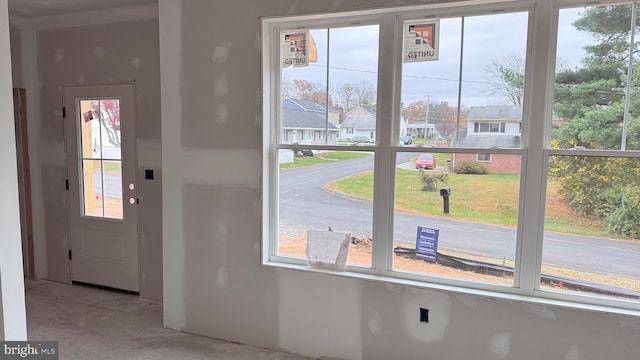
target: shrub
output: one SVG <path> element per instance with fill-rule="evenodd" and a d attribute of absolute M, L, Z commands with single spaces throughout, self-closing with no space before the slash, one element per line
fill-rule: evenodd
<path fill-rule="evenodd" d="M 488 169 L 484 165 L 475 161 L 467 160 L 461 162 L 455 166 L 454 171 L 457 174 L 488 174 Z"/>
<path fill-rule="evenodd" d="M 612 231 L 622 235 L 637 239 L 640 239 L 640 192 L 637 187 L 634 189 L 627 189 L 628 194 L 623 191 L 618 199 L 618 202 L 613 204 L 611 211 L 605 218 L 606 222 L 606 231 Z"/>
<path fill-rule="evenodd" d="M 419 173 L 421 180 L 422 185 L 421 188 L 422 191 L 427 191 L 432 192 L 438 190 L 438 181 L 445 183 L 448 181 L 448 173 L 445 169 L 438 171 L 425 171 L 421 169 Z"/>
<path fill-rule="evenodd" d="M 572 156 L 564 156 L 562 157 L 555 157 L 553 162 L 550 162 L 549 174 L 557 179 L 560 184 L 560 193 L 565 196 L 570 205 L 581 215 L 594 216 L 605 224 L 604 230 L 640 240 L 640 185 L 637 180 L 640 176 L 640 159 Z"/>

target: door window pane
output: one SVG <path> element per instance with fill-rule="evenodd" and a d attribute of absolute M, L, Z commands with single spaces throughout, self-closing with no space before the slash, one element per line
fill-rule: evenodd
<path fill-rule="evenodd" d="M 81 115 L 78 120 L 80 124 L 80 160 L 82 164 L 81 181 L 83 185 L 84 210 L 82 215 L 118 219 L 123 219 L 122 186 L 121 139 L 120 130 L 120 112 L 118 99 L 89 99 L 79 101 Z"/>
<path fill-rule="evenodd" d="M 101 142 L 99 113 L 95 112 L 93 104 L 98 101 L 86 100 L 82 100 L 80 103 L 80 107 L 81 115 L 78 119 L 81 131 L 80 138 L 81 151 L 79 152 L 82 154 L 81 158 L 89 158 L 98 159 L 102 158 L 102 149 Z"/>
<path fill-rule="evenodd" d="M 84 209 L 83 213 L 87 216 L 102 217 L 104 216 L 104 203 L 102 169 L 102 165 L 100 160 L 82 160 L 82 169 L 83 179 L 82 183 L 83 187 Z"/>
<path fill-rule="evenodd" d="M 123 217 L 123 210 L 122 177 L 121 161 L 103 161 L 104 196 L 105 217 L 109 218 L 122 219 Z"/>
<path fill-rule="evenodd" d="M 105 159 L 121 159 L 121 132 L 119 100 L 117 99 L 106 99 L 102 100 L 93 100 L 92 105 L 95 114 L 99 117 L 100 133 L 102 152 L 102 157 Z"/>

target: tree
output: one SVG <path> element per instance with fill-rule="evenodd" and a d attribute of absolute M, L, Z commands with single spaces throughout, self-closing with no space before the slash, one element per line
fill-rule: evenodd
<path fill-rule="evenodd" d="M 322 88 L 319 84 L 307 80 L 301 79 L 294 79 L 292 85 L 293 83 L 293 97 L 301 99 L 308 99 L 314 96 L 314 94 Z"/>
<path fill-rule="evenodd" d="M 403 106 L 401 110 L 401 114 L 407 121 L 412 123 L 424 121 L 425 117 L 425 101 L 421 100 L 410 103 L 408 106 Z"/>
<path fill-rule="evenodd" d="M 451 106 L 446 101 L 440 102 L 434 102 L 430 101 L 428 105 L 428 124 L 433 124 L 442 138 L 449 143 L 455 136 L 458 125 L 458 111 L 457 107 Z M 409 123 L 424 123 L 426 110 L 425 101 L 419 100 L 402 107 L 401 114 Z M 460 127 L 466 126 L 467 119 L 465 110 L 460 111 Z"/>
<path fill-rule="evenodd" d="M 94 100 L 91 104 L 93 113 L 97 115 L 104 132 L 107 136 L 109 143 L 116 147 L 121 147 L 120 117 L 119 100 Z"/>
<path fill-rule="evenodd" d="M 318 83 L 303 79 L 295 79 L 290 82 L 283 79 L 282 90 L 283 97 L 288 97 L 296 99 L 301 99 L 314 102 L 319 104 L 326 105 L 327 103 L 327 95 L 326 88 Z M 329 106 L 333 106 L 333 101 L 330 94 L 328 100 Z"/>
<path fill-rule="evenodd" d="M 369 107 L 375 105 L 377 94 L 375 86 L 370 82 L 364 79 L 360 79 L 351 82 L 347 82 L 340 85 L 335 93 L 336 93 L 337 102 L 341 105 L 345 112 L 347 112 L 358 106 L 367 106 Z"/>
<path fill-rule="evenodd" d="M 595 42 L 585 47 L 586 53 L 581 66 L 574 69 L 563 69 L 557 73 L 556 82 L 554 110 L 564 122 L 552 131 L 552 147 L 562 148 L 583 147 L 589 149 L 621 149 L 626 93 L 627 72 L 629 61 L 631 6 L 620 5 L 588 8 L 573 24 L 576 29 L 588 33 Z M 640 185 L 637 180 L 640 175 L 640 163 L 639 159 L 578 156 L 557 156 L 550 159 L 550 175 L 556 177 L 560 183 L 560 191 L 579 213 L 600 218 L 605 225 L 605 230 L 640 239 Z M 628 148 L 640 150 L 640 97 L 630 96 L 630 102 Z M 631 84 L 631 94 L 640 90 L 640 79 L 635 75 Z M 633 68 L 634 74 L 640 74 L 640 67 L 636 63 Z"/>
<path fill-rule="evenodd" d="M 493 58 L 490 64 L 485 69 L 489 74 L 491 83 L 490 86 L 489 94 L 496 97 L 507 104 L 518 106 L 522 106 L 524 98 L 524 89 L 526 60 L 522 53 L 511 52 L 500 58 Z M 561 71 L 566 70 L 565 60 L 559 59 L 556 62 L 556 70 Z"/>
<path fill-rule="evenodd" d="M 354 85 L 350 83 L 345 83 L 339 87 L 337 93 L 337 98 L 341 105 L 345 110 L 345 112 L 350 110 L 354 108 L 356 103 L 356 91 Z"/>
<path fill-rule="evenodd" d="M 456 134 L 456 131 L 458 127 L 458 123 L 457 118 L 458 114 L 457 108 L 453 107 L 447 107 L 443 109 L 443 115 L 439 122 L 435 126 L 435 128 L 438 132 L 441 137 L 450 145 L 452 141 Z M 463 115 L 466 120 L 466 113 L 461 112 L 461 119 Z"/>
<path fill-rule="evenodd" d="M 376 89 L 372 83 L 364 79 L 360 79 L 353 82 L 353 86 L 355 98 L 355 102 L 356 106 L 371 106 L 375 104 L 377 95 Z"/>
<path fill-rule="evenodd" d="M 576 29 L 587 33 L 594 39 L 594 44 L 585 47 L 586 55 L 582 61 L 583 66 L 576 69 L 566 69 L 558 73 L 556 78 L 555 101 L 554 108 L 557 114 L 565 120 L 565 124 L 554 131 L 553 137 L 562 148 L 578 146 L 594 149 L 620 149 L 622 137 L 621 127 L 624 117 L 624 105 L 628 63 L 631 10 L 630 6 L 614 6 L 592 7 L 585 11 L 573 24 Z M 640 112 L 640 99 L 632 95 L 630 129 L 637 129 Z M 628 145 L 633 148 L 640 148 L 640 137 L 628 137 Z M 640 83 L 636 75 L 632 83 L 632 93 L 636 92 Z M 639 74 L 640 68 L 636 62 L 633 73 Z"/>
<path fill-rule="evenodd" d="M 490 89 L 490 94 L 499 97 L 509 104 L 521 106 L 523 104 L 524 90 L 525 57 L 518 53 L 512 52 L 501 58 L 493 58 L 489 66 L 485 69 L 490 75 L 491 82 Z"/>

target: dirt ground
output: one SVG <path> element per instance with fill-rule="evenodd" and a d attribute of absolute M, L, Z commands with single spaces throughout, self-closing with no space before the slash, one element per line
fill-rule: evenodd
<path fill-rule="evenodd" d="M 117 219 L 123 219 L 123 200 L 121 199 L 110 197 L 105 197 L 106 210 L 104 216 L 105 217 Z M 96 215 L 102 214 L 102 198 L 97 194 L 94 200 L 94 205 L 93 214 Z"/>
<path fill-rule="evenodd" d="M 431 263 L 421 260 L 412 259 L 404 256 L 395 255 L 393 260 L 394 262 L 394 270 L 401 271 L 434 275 L 438 276 L 477 281 L 498 284 L 509 285 L 513 285 L 513 278 L 509 276 L 499 277 L 471 272 Z M 352 265 L 371 266 L 372 262 L 372 242 L 368 240 L 351 241 L 347 263 Z M 306 258 L 305 252 L 306 242 L 305 238 L 295 237 L 281 237 L 279 244 L 280 255 L 285 255 Z"/>
<path fill-rule="evenodd" d="M 395 255 L 393 259 L 393 269 L 399 271 L 437 276 L 509 286 L 513 286 L 513 276 L 500 277 L 461 270 L 400 255 Z M 542 272 L 568 278 L 613 286 L 632 290 L 640 291 L 640 284 L 637 280 L 602 274 L 588 273 L 554 267 L 544 266 Z M 372 263 L 372 242 L 368 240 L 358 240 L 350 243 L 349 254 L 347 263 L 351 265 L 358 265 L 370 267 Z M 306 238 L 297 235 L 295 236 L 285 236 L 280 238 L 279 249 L 280 254 L 297 257 L 305 258 Z M 446 252 L 450 256 L 463 256 L 468 259 L 493 263 L 500 265 L 501 261 L 466 255 Z M 560 286 L 543 284 L 541 288 L 568 291 L 573 291 Z M 514 266 L 513 261 L 507 261 L 506 266 Z"/>

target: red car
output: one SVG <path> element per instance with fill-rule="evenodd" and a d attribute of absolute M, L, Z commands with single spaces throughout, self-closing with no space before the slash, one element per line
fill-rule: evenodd
<path fill-rule="evenodd" d="M 418 169 L 424 168 L 425 169 L 435 169 L 436 165 L 436 158 L 431 154 L 426 153 L 428 154 L 422 154 L 416 159 L 415 164 L 415 168 Z"/>

